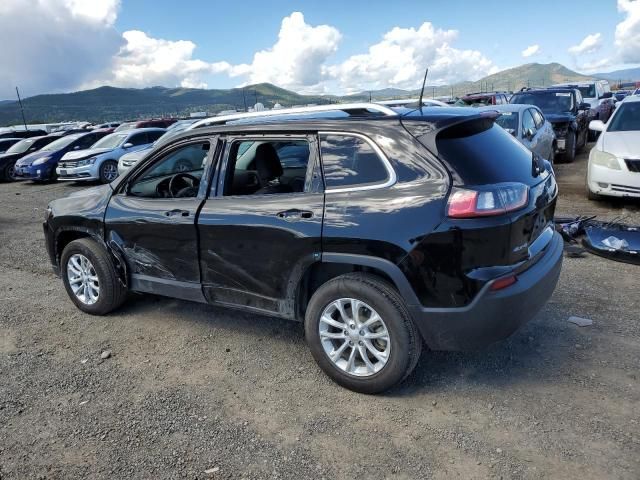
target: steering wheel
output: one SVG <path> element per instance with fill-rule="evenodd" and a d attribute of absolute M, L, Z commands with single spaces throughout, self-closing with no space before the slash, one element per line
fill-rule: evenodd
<path fill-rule="evenodd" d="M 168 186 L 168 192 L 171 198 L 179 198 L 185 196 L 185 192 L 188 190 L 195 189 L 199 186 L 200 180 L 196 177 L 188 173 L 180 172 L 171 177 Z"/>

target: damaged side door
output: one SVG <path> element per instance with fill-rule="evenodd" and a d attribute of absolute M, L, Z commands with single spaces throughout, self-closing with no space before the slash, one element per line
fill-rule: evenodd
<path fill-rule="evenodd" d="M 187 141 L 171 145 L 160 151 L 133 173 L 111 198 L 105 216 L 105 239 L 112 248 L 118 250 L 126 262 L 130 276 L 130 285 L 133 290 L 147 292 L 199 301 L 203 301 L 200 283 L 197 232 L 195 222 L 198 211 L 206 195 L 217 138 L 209 138 Z"/>

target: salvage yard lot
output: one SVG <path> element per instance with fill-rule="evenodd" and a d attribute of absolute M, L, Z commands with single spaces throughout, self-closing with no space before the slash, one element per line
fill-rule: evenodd
<path fill-rule="evenodd" d="M 41 221 L 47 202 L 84 187 L 62 183 L 43 185 L 0 183 L 0 478 L 398 478 L 526 478 L 637 479 L 640 474 L 640 336 L 639 267 L 592 256 L 565 259 L 560 283 L 550 302 L 537 317 L 508 340 L 481 352 L 461 353 L 424 352 L 416 371 L 399 388 L 380 396 L 359 395 L 337 386 L 321 373 L 305 346 L 300 324 L 159 297 L 135 295 L 120 311 L 102 318 L 82 314 L 69 300 L 60 281 L 52 274 L 44 248 Z M 598 214 L 604 220 L 622 216 L 627 223 L 640 224 L 640 202 L 589 202 L 584 195 L 585 153 L 574 164 L 556 166 L 561 193 L 558 215 Z M 593 319 L 593 325 L 581 328 L 566 321 L 572 315 Z M 104 350 L 111 351 L 111 358 L 101 359 Z"/>

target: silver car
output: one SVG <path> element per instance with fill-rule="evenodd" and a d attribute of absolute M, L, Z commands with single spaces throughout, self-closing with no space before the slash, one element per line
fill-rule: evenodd
<path fill-rule="evenodd" d="M 497 111 L 501 114 L 495 122 L 501 126 L 511 134 L 530 150 L 552 163 L 554 162 L 556 147 L 556 138 L 551 123 L 545 119 L 544 115 L 540 109 L 534 105 L 524 104 L 505 104 L 485 107 L 480 107 L 480 110 Z"/>

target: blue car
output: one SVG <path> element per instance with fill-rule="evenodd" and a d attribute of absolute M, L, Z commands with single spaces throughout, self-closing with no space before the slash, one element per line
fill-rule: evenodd
<path fill-rule="evenodd" d="M 59 161 L 67 152 L 82 150 L 88 148 L 105 135 L 105 132 L 88 132 L 62 136 L 42 148 L 19 159 L 15 164 L 14 177 L 17 180 L 50 181 L 56 179 L 56 168 Z"/>
<path fill-rule="evenodd" d="M 143 149 L 149 146 L 165 133 L 166 129 L 156 128 L 142 128 L 111 133 L 87 150 L 67 153 L 61 160 L 57 169 L 58 178 L 62 180 L 82 181 L 87 180 L 98 180 L 103 183 L 108 183 L 114 180 L 118 175 L 118 162 L 121 156 L 127 153 Z"/>

